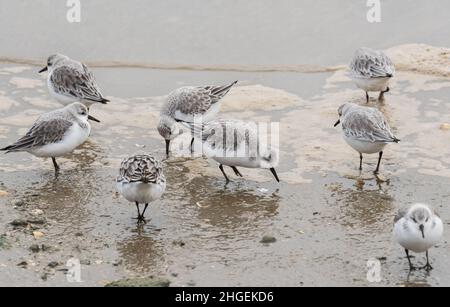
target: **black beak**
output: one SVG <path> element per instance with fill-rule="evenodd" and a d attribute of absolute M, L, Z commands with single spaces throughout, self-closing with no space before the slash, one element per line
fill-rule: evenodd
<path fill-rule="evenodd" d="M 274 168 L 270 168 L 270 170 L 274 176 L 278 183 L 279 181 L 280 183 L 280 181 L 277 174 L 275 169 Z"/>
<path fill-rule="evenodd" d="M 170 140 L 165 140 L 166 144 L 166 154 L 168 158 L 169 156 L 170 142 Z"/>
<path fill-rule="evenodd" d="M 420 225 L 419 228 L 422 234 L 423 239 L 425 239 L 424 230 L 424 225 Z"/>
<path fill-rule="evenodd" d="M 334 127 L 338 126 L 340 123 L 340 118 L 334 125 Z"/>
<path fill-rule="evenodd" d="M 48 67 L 47 66 L 43 68 L 37 73 L 41 73 L 44 72 L 48 70 Z"/>
<path fill-rule="evenodd" d="M 88 120 L 89 120 L 100 123 L 100 121 L 94 117 L 90 115 L 88 115 Z"/>

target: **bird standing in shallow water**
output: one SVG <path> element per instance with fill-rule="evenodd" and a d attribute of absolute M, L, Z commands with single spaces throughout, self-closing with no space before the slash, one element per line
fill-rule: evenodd
<path fill-rule="evenodd" d="M 350 64 L 350 76 L 357 86 L 365 91 L 366 95 L 366 102 L 369 103 L 369 92 L 380 92 L 379 101 L 383 101 L 384 97 L 384 93 L 389 92 L 389 82 L 395 73 L 395 69 L 394 65 L 389 57 L 381 51 L 373 50 L 372 49 L 363 47 L 358 49 L 355 53 Z"/>
<path fill-rule="evenodd" d="M 429 261 L 428 250 L 437 244 L 442 237 L 443 233 L 443 223 L 437 214 L 428 206 L 424 204 L 414 204 L 399 211 L 394 220 L 394 227 L 393 232 L 396 240 L 405 250 L 411 271 L 415 269 L 415 268 L 412 264 L 409 253 L 410 250 L 416 253 L 426 253 L 427 264 L 423 268 L 428 271 L 433 269 Z"/>
<path fill-rule="evenodd" d="M 398 143 L 400 140 L 394 136 L 383 114 L 377 109 L 368 107 L 364 107 L 351 103 L 346 103 L 339 107 L 338 112 L 340 119 L 335 123 L 335 127 L 342 123 L 342 127 L 344 139 L 352 148 L 359 152 L 360 158 L 360 170 L 362 170 L 363 154 L 370 154 L 379 153 L 379 157 L 375 173 L 378 174 L 383 154 L 384 147 L 389 143 Z"/>
<path fill-rule="evenodd" d="M 215 120 L 200 126 L 195 126 L 194 131 L 197 136 L 201 137 L 203 149 L 203 154 L 219 163 L 219 168 L 223 175 L 227 183 L 230 181 L 225 171 L 223 166 L 229 166 L 238 177 L 243 177 L 237 167 L 252 168 L 258 168 L 269 169 L 278 183 L 280 181 L 275 168 L 278 164 L 279 160 L 279 155 L 278 150 L 262 143 L 258 131 L 258 127 L 256 123 L 240 121 L 241 120 Z"/>
<path fill-rule="evenodd" d="M 204 123 L 208 122 L 216 116 L 220 109 L 221 100 L 238 81 L 233 82 L 233 83 L 221 86 L 214 86 L 182 87 L 170 93 L 164 106 L 160 113 L 160 117 L 157 129 L 160 135 L 165 139 L 166 145 L 166 155 L 169 156 L 170 148 L 170 142 L 182 133 L 181 126 L 177 123 L 193 123 L 200 119 Z M 193 152 L 193 146 L 194 138 L 191 139 L 191 152 Z"/>
<path fill-rule="evenodd" d="M 150 202 L 161 198 L 166 188 L 166 180 L 163 172 L 163 168 L 161 163 L 153 157 L 149 155 L 135 155 L 123 160 L 119 171 L 120 173 L 116 181 L 118 190 L 125 199 L 136 204 L 138 215 L 137 219 L 139 223 L 145 222 L 145 213 Z M 140 212 L 139 204 L 145 204 L 143 212 Z"/>
<path fill-rule="evenodd" d="M 58 175 L 60 169 L 55 158 L 71 153 L 76 148 L 85 142 L 90 135 L 91 127 L 88 120 L 99 121 L 88 114 L 88 108 L 81 103 L 75 102 L 63 108 L 41 115 L 26 134 L 13 144 L 0 150 L 10 152 L 19 152 L 24 151 L 39 157 L 51 157 L 54 165 L 56 175 Z"/>

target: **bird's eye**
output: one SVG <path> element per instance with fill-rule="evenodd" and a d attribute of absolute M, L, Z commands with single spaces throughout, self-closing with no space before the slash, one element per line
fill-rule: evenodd
<path fill-rule="evenodd" d="M 417 220 L 414 218 L 412 219 L 414 223 L 417 223 Z"/>
<path fill-rule="evenodd" d="M 82 111 L 80 114 L 84 116 L 87 114 L 85 111 Z"/>
<path fill-rule="evenodd" d="M 429 220 L 429 218 L 427 218 L 425 222 L 428 222 Z"/>

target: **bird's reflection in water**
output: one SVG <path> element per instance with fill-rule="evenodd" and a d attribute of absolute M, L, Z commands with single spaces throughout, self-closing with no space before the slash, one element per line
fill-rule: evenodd
<path fill-rule="evenodd" d="M 258 224 L 270 223 L 273 217 L 277 215 L 280 198 L 277 191 L 271 192 L 264 190 L 264 194 L 255 184 L 247 182 L 232 182 L 224 188 L 217 187 L 216 178 L 206 177 L 196 177 L 190 184 L 185 187 L 187 196 L 191 204 L 195 204 L 198 213 L 197 218 L 215 227 L 234 231 L 241 229 L 257 231 Z"/>
<path fill-rule="evenodd" d="M 382 184 L 377 178 L 370 180 L 356 179 L 351 187 L 346 187 L 342 184 L 334 185 L 333 190 L 339 208 L 340 214 L 336 219 L 344 226 L 352 227 L 357 226 L 386 229 L 385 221 L 389 219 L 394 209 L 394 199 L 389 194 L 389 184 Z"/>
<path fill-rule="evenodd" d="M 126 269 L 131 270 L 137 273 L 146 273 L 151 272 L 156 273 L 163 268 L 164 256 L 163 247 L 160 242 L 155 239 L 158 235 L 157 230 L 148 230 L 148 227 L 139 224 L 133 231 L 131 235 L 117 244 L 117 249 L 124 266 Z"/>
<path fill-rule="evenodd" d="M 404 287 L 415 287 L 413 288 L 420 287 L 431 287 L 431 286 L 428 281 L 428 279 L 430 276 L 430 272 L 422 271 L 409 271 L 405 280 L 399 283 L 398 285 Z"/>
<path fill-rule="evenodd" d="M 99 183 L 104 182 L 105 178 L 101 178 L 98 168 L 92 165 L 104 156 L 104 153 L 100 147 L 89 140 L 84 144 L 71 155 L 65 156 L 65 160 L 61 165 L 61 173 L 56 179 L 53 172 L 49 169 L 41 170 L 42 175 L 38 184 L 30 186 L 19 198 L 32 206 L 38 206 L 45 209 L 46 217 L 63 225 L 70 225 L 67 230 L 70 231 L 76 231 L 87 221 L 91 218 L 89 211 L 88 206 L 94 196 L 99 194 L 102 187 Z"/>

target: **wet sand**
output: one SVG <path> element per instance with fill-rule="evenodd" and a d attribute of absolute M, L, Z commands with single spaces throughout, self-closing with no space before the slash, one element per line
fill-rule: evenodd
<path fill-rule="evenodd" d="M 54 179 L 51 162 L 24 154 L 0 155 L 0 285 L 34 285 L 101 286 L 110 281 L 128 277 L 155 276 L 168 278 L 173 286 L 343 286 L 347 285 L 420 286 L 450 285 L 448 231 L 440 245 L 430 253 L 435 269 L 429 274 L 420 271 L 410 274 L 402 249 L 393 242 L 391 231 L 393 218 L 398 208 L 412 202 L 426 202 L 436 207 L 447 226 L 449 221 L 450 147 L 446 146 L 450 133 L 443 124 L 450 122 L 450 79 L 446 72 L 432 68 L 440 61 L 445 64 L 448 50 L 428 46 L 429 60 L 418 65 L 411 62 L 402 64 L 380 109 L 384 112 L 401 143 L 386 147 L 380 178 L 373 177 L 376 156 L 367 156 L 361 176 L 358 170 L 358 155 L 343 142 L 340 129 L 333 129 L 337 107 L 345 101 L 365 104 L 364 94 L 351 83 L 344 70 L 311 74 L 276 72 L 255 75 L 247 72 L 213 72 L 104 68 L 95 68 L 95 73 L 105 93 L 116 93 L 107 106 L 94 106 L 91 112 L 103 122 L 94 125 L 90 139 L 70 156 L 60 159 L 62 172 L 58 180 Z M 235 79 L 243 81 L 224 98 L 221 117 L 280 122 L 281 141 L 280 184 L 276 184 L 268 171 L 242 170 L 245 179 L 234 178 L 227 187 L 216 164 L 204 159 L 173 158 L 165 162 L 168 189 L 162 200 L 152 205 L 148 215 L 152 220 L 138 228 L 134 219 L 135 207 L 116 194 L 114 182 L 121 159 L 129 154 L 145 151 L 164 158 L 164 143 L 155 130 L 159 110 L 168 90 L 184 84 L 202 84 L 204 79 L 219 83 Z M 44 76 L 37 75 L 35 66 L 2 63 L 0 67 L 0 143 L 6 145 L 18 138 L 39 114 L 59 106 L 47 96 Z M 67 283 L 64 271 L 66 261 L 73 257 L 82 260 L 82 283 Z M 373 258 L 382 260 L 382 282 L 373 284 L 367 282 L 366 262 Z M 16 219 L 32 220 L 27 227 L 15 227 L 9 224 Z M 411 47 L 398 46 L 387 52 L 405 54 Z M 259 243 L 264 235 L 274 236 L 277 242 L 270 244 Z M 29 250 L 34 243 L 45 248 L 36 253 Z M 36 240 L 32 231 L 39 231 L 44 235 Z M 60 264 L 54 268 L 47 267 L 52 260 Z M 422 263 L 424 259 L 420 256 L 413 260 Z M 25 260 L 26 268 L 17 265 Z M 373 98 L 370 103 L 374 106 L 378 103 Z M 44 224 L 34 223 L 44 218 Z M 134 81 L 123 85 L 122 80 Z"/>

